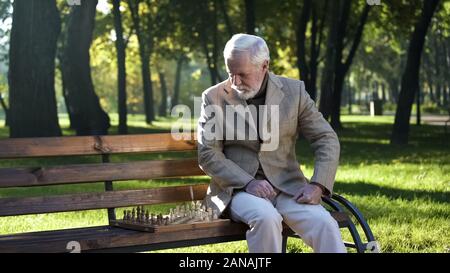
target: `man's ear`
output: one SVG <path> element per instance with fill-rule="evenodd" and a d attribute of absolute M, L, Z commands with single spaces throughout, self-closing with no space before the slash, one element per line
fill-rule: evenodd
<path fill-rule="evenodd" d="M 269 70 L 269 60 L 265 60 L 267 61 L 264 61 L 263 65 L 263 69 L 265 69 Z"/>

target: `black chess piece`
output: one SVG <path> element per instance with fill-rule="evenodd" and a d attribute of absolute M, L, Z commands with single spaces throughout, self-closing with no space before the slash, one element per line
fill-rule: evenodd
<path fill-rule="evenodd" d="M 145 215 L 145 223 L 149 223 L 149 212 L 150 211 L 146 210 Z"/>
<path fill-rule="evenodd" d="M 136 222 L 139 222 L 137 223 L 141 222 L 141 212 L 142 214 L 141 209 L 138 205 L 136 208 L 137 213 L 136 218 Z"/>

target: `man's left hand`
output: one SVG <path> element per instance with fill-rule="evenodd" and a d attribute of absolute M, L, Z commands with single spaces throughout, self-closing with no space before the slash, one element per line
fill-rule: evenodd
<path fill-rule="evenodd" d="M 296 202 L 299 203 L 309 204 L 316 205 L 320 203 L 322 194 L 323 194 L 322 190 L 319 186 L 312 184 L 307 184 L 301 189 L 300 189 L 298 193 L 293 197 Z"/>

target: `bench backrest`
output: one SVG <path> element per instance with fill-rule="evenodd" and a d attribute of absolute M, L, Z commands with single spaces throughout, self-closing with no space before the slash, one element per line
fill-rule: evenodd
<path fill-rule="evenodd" d="M 32 166 L 5 168 L 0 168 L 0 188 L 21 187 L 49 186 L 82 183 L 105 182 L 105 192 L 88 192 L 51 196 L 25 197 L 10 197 L 0 198 L 0 216 L 6 216 L 99 209 L 108 209 L 139 205 L 147 205 L 198 200 L 203 198 L 207 188 L 206 184 L 187 186 L 164 187 L 134 190 L 113 190 L 112 181 L 138 180 L 145 180 L 161 178 L 205 175 L 199 167 L 195 156 L 187 159 L 131 161 L 115 163 L 110 162 L 110 155 L 121 154 L 179 152 L 196 150 L 196 142 L 193 135 L 189 135 L 189 140 L 177 140 L 170 134 L 153 134 L 131 135 L 30 138 L 6 139 L 0 140 L 0 160 L 8 159 L 70 156 L 101 156 L 101 163 L 92 163 L 40 166 Z"/>

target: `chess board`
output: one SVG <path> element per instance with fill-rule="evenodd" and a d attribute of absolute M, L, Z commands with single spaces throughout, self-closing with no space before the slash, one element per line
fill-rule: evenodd
<path fill-rule="evenodd" d="M 212 221 L 194 222 L 183 224 L 177 224 L 159 225 L 143 223 L 131 222 L 120 220 L 112 220 L 110 225 L 117 227 L 134 230 L 154 233 L 169 232 L 184 230 L 191 230 L 200 228 L 204 227 L 219 226 L 226 226 L 230 224 L 230 219 L 218 219 Z"/>
<path fill-rule="evenodd" d="M 123 219 L 113 220 L 110 221 L 110 225 L 122 228 L 147 232 L 170 232 L 182 230 L 191 230 L 205 227 L 220 226 L 225 226 L 229 225 L 231 221 L 228 219 L 222 219 L 218 218 L 217 213 L 211 209 L 201 205 L 199 202 L 192 202 L 192 205 L 177 206 L 175 209 L 171 209 L 169 214 L 165 215 L 159 214 L 160 215 L 151 214 L 142 207 L 137 207 L 130 210 L 125 210 L 124 213 Z"/>

